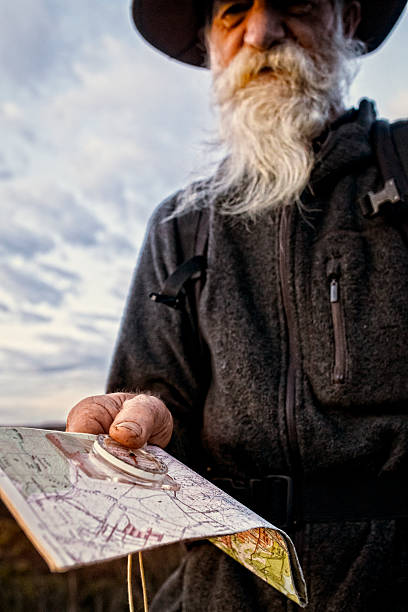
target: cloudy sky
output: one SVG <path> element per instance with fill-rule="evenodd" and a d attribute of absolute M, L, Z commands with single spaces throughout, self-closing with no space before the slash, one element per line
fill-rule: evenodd
<path fill-rule="evenodd" d="M 200 168 L 202 145 L 211 136 L 212 116 L 208 103 L 209 79 L 205 71 L 176 64 L 148 48 L 135 33 L 129 21 L 128 0 L 16 0 L 0 3 L 0 69 L 1 73 L 0 110 L 1 145 L 0 156 L 0 424 L 64 421 L 68 409 L 82 397 L 102 392 L 128 287 L 148 216 L 159 201 L 191 179 Z M 365 60 L 349 101 L 355 105 L 362 96 L 375 97 L 380 115 L 395 119 L 408 115 L 408 17 L 404 16 L 392 39 L 379 52 Z"/>

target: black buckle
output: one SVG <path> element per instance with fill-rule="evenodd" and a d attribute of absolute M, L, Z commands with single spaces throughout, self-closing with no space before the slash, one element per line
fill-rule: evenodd
<path fill-rule="evenodd" d="M 229 478 L 212 478 L 212 482 L 233 497 L 245 505 L 250 507 L 253 511 L 271 522 L 281 528 L 288 529 L 293 525 L 293 497 L 294 493 L 293 480 L 290 476 L 284 475 L 268 475 L 264 478 L 252 478 L 247 481 L 240 481 Z"/>
<path fill-rule="evenodd" d="M 185 294 L 184 287 L 187 281 L 196 280 L 203 274 L 207 266 L 206 256 L 202 255 L 195 255 L 178 266 L 166 280 L 164 283 L 161 291 L 150 293 L 149 298 L 156 303 L 161 303 L 174 309 L 179 310 L 183 308 Z"/>
<path fill-rule="evenodd" d="M 293 480 L 290 476 L 278 474 L 268 475 L 262 479 L 250 479 L 249 483 L 252 497 L 256 511 L 279 527 L 288 529 L 292 525 L 293 519 L 293 497 L 294 493 Z"/>
<path fill-rule="evenodd" d="M 210 479 L 211 481 L 229 495 L 243 504 L 247 506 L 251 504 L 251 491 L 247 484 L 243 481 L 234 480 L 230 478 L 219 477 L 215 477 Z"/>
<path fill-rule="evenodd" d="M 157 303 L 161 303 L 174 309 L 179 310 L 181 307 L 181 301 L 180 297 L 176 297 L 163 294 L 159 293 L 154 293 L 154 292 L 149 294 L 149 298 L 153 301 Z"/>

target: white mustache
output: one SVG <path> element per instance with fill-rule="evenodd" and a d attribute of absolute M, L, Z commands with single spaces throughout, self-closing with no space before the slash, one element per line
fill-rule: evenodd
<path fill-rule="evenodd" d="M 305 50 L 292 41 L 287 41 L 268 51 L 258 51 L 248 48 L 244 48 L 237 54 L 228 67 L 224 69 L 215 65 L 213 69 L 215 80 L 215 93 L 219 103 L 225 102 L 228 97 L 233 97 L 239 90 L 247 87 L 261 75 L 270 75 L 271 81 L 278 80 L 285 84 L 289 89 L 298 88 L 300 84 L 308 80 L 310 74 L 316 72 L 316 64 Z M 217 77 L 221 75 L 223 79 L 223 85 L 222 92 L 217 89 Z"/>

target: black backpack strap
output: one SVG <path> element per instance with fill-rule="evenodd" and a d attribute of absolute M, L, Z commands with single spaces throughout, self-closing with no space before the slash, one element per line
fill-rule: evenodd
<path fill-rule="evenodd" d="M 380 120 L 373 123 L 372 134 L 373 147 L 378 165 L 383 181 L 383 187 L 377 192 L 370 191 L 360 202 L 364 217 L 372 217 L 378 214 L 383 207 L 392 205 L 396 209 L 404 209 L 404 203 L 408 206 L 408 124 L 404 122 L 398 122 L 390 126 L 389 121 Z"/>
<path fill-rule="evenodd" d="M 177 236 L 181 249 L 181 256 L 184 260 L 165 281 L 159 293 L 150 293 L 150 299 L 176 309 L 184 307 L 185 286 L 187 281 L 195 280 L 195 299 L 197 303 L 201 291 L 207 266 L 207 258 L 208 230 L 209 216 L 208 209 L 204 208 L 186 214 L 182 214 L 176 218 Z"/>
<path fill-rule="evenodd" d="M 391 130 L 393 143 L 398 153 L 404 172 L 407 183 L 408 183 L 408 121 L 399 121 L 391 124 Z M 408 189 L 408 184 L 405 188 Z M 407 190 L 405 193 L 408 194 Z"/>
<path fill-rule="evenodd" d="M 182 291 L 186 282 L 205 270 L 206 266 L 206 258 L 201 255 L 197 255 L 184 262 L 168 277 L 163 285 L 162 290 L 158 293 L 151 293 L 150 297 L 153 301 L 164 304 L 173 308 L 177 309 L 181 307 Z"/>

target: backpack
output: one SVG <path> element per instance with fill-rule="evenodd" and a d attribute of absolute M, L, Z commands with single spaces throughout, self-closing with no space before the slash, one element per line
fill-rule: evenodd
<path fill-rule="evenodd" d="M 392 208 L 392 212 L 404 212 L 404 208 L 408 203 L 408 121 L 399 121 L 392 124 L 385 120 L 376 120 L 373 125 L 371 135 L 376 159 L 384 187 L 377 192 L 370 192 L 362 198 L 359 203 L 364 217 L 371 218 Z M 207 254 L 209 226 L 209 210 L 205 208 L 196 210 L 188 215 L 182 215 L 177 218 L 178 231 L 185 260 L 166 280 L 159 293 L 150 293 L 150 299 L 176 309 L 183 309 L 185 305 L 185 297 L 188 297 L 190 313 L 198 330 L 197 305 L 204 282 L 207 265 Z M 404 214 L 400 227 L 408 245 L 408 220 Z M 190 281 L 194 281 L 194 290 L 192 293 Z"/>

